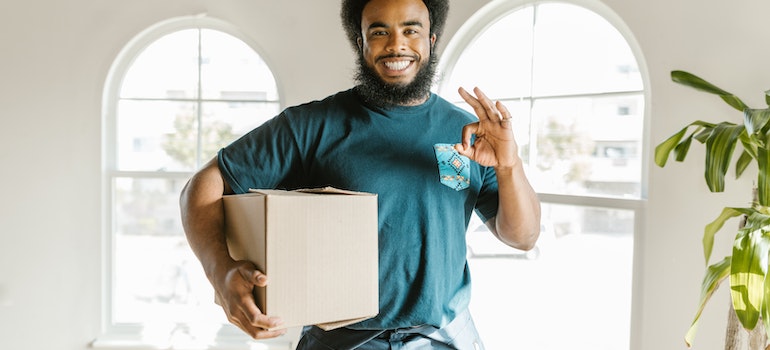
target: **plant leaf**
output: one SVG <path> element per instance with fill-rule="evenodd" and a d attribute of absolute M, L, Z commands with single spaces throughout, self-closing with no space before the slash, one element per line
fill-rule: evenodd
<path fill-rule="evenodd" d="M 746 128 L 747 133 L 751 135 L 758 134 L 764 138 L 764 132 L 765 134 L 770 126 L 770 109 L 754 109 L 748 108 L 744 110 L 744 124 Z M 764 144 L 764 139 L 762 140 Z"/>
<path fill-rule="evenodd" d="M 758 320 L 764 297 L 765 279 L 767 268 L 767 257 L 769 244 L 768 238 L 764 237 L 762 230 L 754 230 L 745 228 L 740 230 L 734 241 L 730 275 L 730 288 L 732 302 L 738 318 L 745 329 L 750 330 L 754 329 Z"/>
<path fill-rule="evenodd" d="M 685 337 L 685 341 L 688 347 L 691 347 L 697 330 L 699 319 L 705 306 L 721 283 L 729 274 L 731 262 L 731 257 L 727 256 L 721 261 L 713 265 L 709 266 L 703 279 L 701 286 L 700 304 L 693 321 Z"/>
<path fill-rule="evenodd" d="M 717 126 L 715 125 L 710 125 L 712 126 L 701 129 L 696 130 L 693 137 L 697 140 L 702 143 L 705 143 L 712 133 L 714 128 Z"/>
<path fill-rule="evenodd" d="M 711 134 L 706 141 L 706 169 L 705 176 L 708 187 L 713 192 L 722 192 L 724 189 L 724 178 L 729 167 L 733 152 L 736 146 L 739 135 L 745 131 L 745 126 L 725 122 L 717 124 Z"/>
<path fill-rule="evenodd" d="M 676 146 L 688 130 L 689 126 L 687 126 L 658 145 L 655 150 L 655 162 L 659 167 L 664 167 L 668 159 L 670 153 Z"/>
<path fill-rule="evenodd" d="M 690 148 L 691 142 L 692 144 L 693 135 L 692 133 L 689 137 L 685 138 L 685 140 L 681 142 L 674 148 L 675 160 L 679 162 L 683 162 Z"/>
<path fill-rule="evenodd" d="M 718 95 L 724 101 L 737 110 L 742 111 L 748 107 L 736 96 L 714 85 L 695 75 L 688 72 L 677 70 L 673 70 L 671 74 L 672 81 L 687 86 L 709 93 Z"/>
<path fill-rule="evenodd" d="M 759 171 L 758 174 L 757 193 L 758 197 L 758 204 L 762 206 L 768 206 L 768 202 L 770 202 L 770 178 L 769 180 L 767 171 Z M 758 169 L 763 170 L 770 169 L 770 151 L 763 147 L 757 148 L 757 157 Z"/>
<path fill-rule="evenodd" d="M 740 177 L 751 162 L 753 158 L 752 157 L 748 151 L 744 150 L 741 154 L 739 158 L 736 163 L 736 178 Z"/>
<path fill-rule="evenodd" d="M 658 166 L 663 167 L 666 165 L 669 155 L 673 150 L 676 154 L 676 161 L 683 161 L 689 149 L 689 145 L 694 134 L 701 134 L 705 131 L 708 136 L 715 124 L 704 122 L 705 121 L 696 120 L 679 131 L 657 146 L 655 150 L 655 162 Z M 680 142 L 691 126 L 695 126 L 696 128 L 690 136 L 684 141 Z M 681 145 L 681 143 L 686 143 L 686 145 Z M 704 140 L 699 140 L 700 142 L 704 142 Z"/>
<path fill-rule="evenodd" d="M 715 234 L 721 229 L 726 221 L 734 217 L 742 215 L 751 215 L 756 211 L 751 208 L 734 208 L 726 207 L 717 218 L 707 225 L 705 226 L 704 233 L 702 240 L 705 260 L 707 265 L 712 252 Z"/>
<path fill-rule="evenodd" d="M 748 153 L 752 158 L 756 158 L 756 154 L 758 146 L 756 143 L 756 138 L 754 138 L 750 137 L 747 133 L 742 133 L 739 138 L 742 145 L 744 149 L 744 152 Z"/>
<path fill-rule="evenodd" d="M 748 211 L 746 223 L 744 225 L 743 229 L 756 231 L 757 230 L 767 230 L 770 223 L 770 215 L 764 213 L 754 208 L 744 208 Z"/>
<path fill-rule="evenodd" d="M 766 334 L 770 334 L 770 322 L 765 321 L 770 319 L 770 307 L 768 304 L 767 299 L 762 305 L 761 312 L 762 310 L 762 317 L 764 321 L 765 330 Z M 770 278 L 765 278 L 764 289 L 764 295 L 767 296 L 770 291 Z"/>

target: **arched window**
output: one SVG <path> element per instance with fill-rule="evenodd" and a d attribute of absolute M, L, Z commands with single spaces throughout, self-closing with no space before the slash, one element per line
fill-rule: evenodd
<path fill-rule="evenodd" d="M 597 1 L 553 2 L 494 1 L 478 12 L 450 42 L 444 54 L 439 94 L 463 107 L 468 108 L 456 92 L 458 87 L 472 88 L 478 85 L 491 99 L 502 101 L 513 114 L 514 130 L 528 177 L 541 199 L 543 212 L 542 229 L 536 250 L 527 254 L 519 254 L 491 239 L 484 226 L 475 221 L 468 232 L 470 263 L 474 278 L 472 309 L 486 346 L 493 349 L 510 347 L 511 342 L 524 349 L 587 348 L 594 349 L 628 349 L 630 342 L 634 237 L 640 234 L 645 195 L 645 106 L 647 99 L 643 61 L 634 41 L 620 19 Z"/>
<path fill-rule="evenodd" d="M 181 188 L 199 167 L 214 157 L 219 149 L 278 113 L 280 102 L 276 81 L 270 69 L 253 44 L 228 23 L 204 17 L 191 17 L 170 20 L 149 28 L 126 46 L 112 67 L 104 95 L 104 143 L 105 291 L 105 338 L 118 335 L 138 341 L 159 344 L 208 344 L 226 334 L 239 334 L 227 321 L 222 310 L 213 303 L 213 291 L 188 245 L 181 225 L 178 200 Z"/>

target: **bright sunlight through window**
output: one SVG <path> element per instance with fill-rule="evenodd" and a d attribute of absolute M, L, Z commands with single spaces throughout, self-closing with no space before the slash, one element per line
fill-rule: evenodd
<path fill-rule="evenodd" d="M 613 350 L 629 348 L 634 237 L 643 207 L 643 141 L 645 96 L 638 62 L 626 38 L 606 19 L 590 9 L 567 3 L 550 2 L 518 7 L 498 1 L 487 7 L 453 39 L 444 56 L 444 72 L 439 93 L 464 108 L 469 109 L 456 92 L 458 87 L 472 88 L 477 86 L 494 100 L 502 101 L 513 114 L 514 130 L 529 179 L 542 200 L 542 220 L 541 235 L 536 248 L 529 252 L 520 252 L 499 243 L 476 217 L 472 222 L 468 234 L 469 261 L 474 281 L 471 308 L 485 345 L 491 349 L 519 348 L 524 349 L 570 349 Z"/>
<path fill-rule="evenodd" d="M 107 309 L 107 326 L 124 329 L 156 344 L 172 344 L 176 346 L 211 344 L 228 326 L 223 311 L 213 303 L 213 292 L 199 264 L 188 246 L 181 226 L 178 199 L 182 187 L 197 168 L 215 156 L 219 149 L 278 113 L 280 105 L 276 82 L 268 66 L 252 47 L 232 34 L 198 25 L 198 18 L 184 29 L 178 24 L 151 31 L 127 50 L 114 75 L 113 93 L 107 99 L 106 175 L 109 231 Z"/>

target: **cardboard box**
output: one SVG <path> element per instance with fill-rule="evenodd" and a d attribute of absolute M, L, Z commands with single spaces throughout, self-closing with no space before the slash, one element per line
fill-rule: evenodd
<path fill-rule="evenodd" d="M 225 223 L 228 247 L 233 259 L 251 261 L 269 278 L 268 287 L 254 289 L 256 304 L 265 315 L 281 317 L 284 323 L 280 328 L 317 324 L 325 329 L 332 329 L 373 317 L 379 312 L 378 291 L 378 242 L 377 195 L 325 188 L 314 190 L 284 191 L 280 190 L 252 190 L 248 194 L 224 196 Z"/>

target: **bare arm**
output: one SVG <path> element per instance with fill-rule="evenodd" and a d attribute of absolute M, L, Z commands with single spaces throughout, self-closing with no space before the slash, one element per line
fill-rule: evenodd
<path fill-rule="evenodd" d="M 192 177 L 181 192 L 180 200 L 181 218 L 188 242 L 202 265 L 205 273 L 214 288 L 219 301 L 230 321 L 254 338 L 271 338 L 284 334 L 285 330 L 268 331 L 264 330 L 281 324 L 281 319 L 264 315 L 257 307 L 253 298 L 252 291 L 255 286 L 265 286 L 267 282 L 266 276 L 256 269 L 252 263 L 245 261 L 236 261 L 231 258 L 227 248 L 224 230 L 224 213 L 222 198 L 224 194 L 231 194 L 232 190 L 223 179 L 215 157 Z"/>
<path fill-rule="evenodd" d="M 501 102 L 493 103 L 479 88 L 474 89 L 475 97 L 461 88 L 458 92 L 474 110 L 480 121 L 464 126 L 462 133 L 462 143 L 455 146 L 458 152 L 485 166 L 493 166 L 497 175 L 499 196 L 499 203 L 497 216 L 486 223 L 492 232 L 503 242 L 513 247 L 524 250 L 532 249 L 539 235 L 540 227 L 540 204 L 536 194 L 525 175 L 510 121 L 511 115 Z M 472 135 L 477 135 L 473 145 L 469 144 Z"/>
<path fill-rule="evenodd" d="M 517 249 L 528 250 L 533 249 L 540 232 L 540 204 L 536 194 L 525 176 L 522 168 L 519 166 L 512 169 L 496 169 L 498 182 L 499 196 L 498 215 L 487 222 L 488 227 L 501 241 Z"/>

